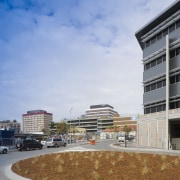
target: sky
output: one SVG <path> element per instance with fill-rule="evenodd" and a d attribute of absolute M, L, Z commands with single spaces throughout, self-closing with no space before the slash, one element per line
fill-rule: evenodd
<path fill-rule="evenodd" d="M 16 120 L 22 123 L 22 114 L 26 114 L 29 110 L 37 110 L 41 109 L 53 114 L 53 121 L 57 122 L 66 119 L 79 117 L 89 109 L 90 105 L 105 104 L 111 105 L 121 115 L 126 115 L 143 114 L 143 87 L 142 83 L 143 77 L 142 51 L 135 37 L 135 33 L 151 20 L 176 0 L 165 0 L 161 1 L 153 0 L 49 0 L 0 0 L 0 106 L 0 120 Z"/>

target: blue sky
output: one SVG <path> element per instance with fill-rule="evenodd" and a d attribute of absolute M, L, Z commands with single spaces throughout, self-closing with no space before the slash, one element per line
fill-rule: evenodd
<path fill-rule="evenodd" d="M 53 121 L 59 121 L 65 118 L 70 118 L 70 110 L 72 107 L 71 116 L 74 118 L 81 116 L 88 109 L 90 105 L 101 104 L 109 104 L 113 106 L 116 111 L 123 115 L 128 114 L 142 114 L 143 93 L 142 78 L 143 73 L 142 58 L 142 52 L 134 35 L 136 31 L 170 5 L 175 0 L 166 0 L 162 1 L 152 0 L 58 0 L 0 0 L 0 101 L 1 105 L 0 112 L 0 120 L 15 119 L 21 122 L 23 114 L 30 110 L 42 109 L 54 114 Z"/>

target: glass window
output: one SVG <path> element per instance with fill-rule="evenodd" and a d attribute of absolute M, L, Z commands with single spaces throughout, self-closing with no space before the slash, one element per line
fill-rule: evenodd
<path fill-rule="evenodd" d="M 156 111 L 156 107 L 151 107 L 151 113 L 157 112 Z"/>
<path fill-rule="evenodd" d="M 179 101 L 177 102 L 176 103 L 176 108 L 180 108 L 180 101 Z"/>
<path fill-rule="evenodd" d="M 162 86 L 162 81 L 161 81 L 157 83 L 157 88 L 161 88 Z"/>
<path fill-rule="evenodd" d="M 169 32 L 171 32 L 175 30 L 175 23 L 173 24 L 169 27 Z"/>
<path fill-rule="evenodd" d="M 155 90 L 156 88 L 156 83 L 155 83 L 151 85 L 151 90 Z"/>
<path fill-rule="evenodd" d="M 175 50 L 171 50 L 173 51 L 170 51 L 170 58 L 174 58 L 175 56 Z"/>
<path fill-rule="evenodd" d="M 156 60 L 153 60 L 151 63 L 151 67 L 157 66 L 156 65 Z"/>
<path fill-rule="evenodd" d="M 144 94 L 146 91 L 146 87 L 144 87 Z"/>
<path fill-rule="evenodd" d="M 180 47 L 176 49 L 176 55 L 177 57 L 180 53 Z"/>
<path fill-rule="evenodd" d="M 149 39 L 146 43 L 146 47 L 150 46 L 150 41 Z"/>
<path fill-rule="evenodd" d="M 151 44 L 155 43 L 156 41 L 156 36 L 152 38 L 151 39 Z"/>
<path fill-rule="evenodd" d="M 149 92 L 150 90 L 150 85 L 149 85 L 145 87 L 145 92 Z"/>
<path fill-rule="evenodd" d="M 145 68 L 146 70 L 150 69 L 150 63 L 149 63 L 145 65 L 146 67 Z"/>
<path fill-rule="evenodd" d="M 161 31 L 158 35 L 157 33 L 157 40 L 161 39 L 162 37 L 162 33 Z"/>
<path fill-rule="evenodd" d="M 176 82 L 180 82 L 180 74 L 178 75 L 176 75 Z"/>
<path fill-rule="evenodd" d="M 150 112 L 150 108 L 146 108 L 145 111 L 146 114 L 149 114 Z"/>
<path fill-rule="evenodd" d="M 162 106 L 163 111 L 167 110 L 166 109 L 166 105 L 164 103 Z"/>
<path fill-rule="evenodd" d="M 175 109 L 175 102 L 171 102 L 173 103 L 170 103 L 170 109 Z"/>
<path fill-rule="evenodd" d="M 163 63 L 162 62 L 162 57 L 159 57 L 157 60 L 157 64 Z"/>
<path fill-rule="evenodd" d="M 164 56 L 162 58 L 164 63 L 166 60 L 166 55 L 162 55 Z"/>
<path fill-rule="evenodd" d="M 168 33 L 168 28 L 166 28 L 163 32 L 163 36 L 166 36 Z"/>
<path fill-rule="evenodd" d="M 157 106 L 157 112 L 163 111 L 162 110 L 162 105 L 158 105 L 160 106 Z"/>
<path fill-rule="evenodd" d="M 163 80 L 162 83 L 163 83 L 163 87 L 166 86 L 166 80 Z"/>
<path fill-rule="evenodd" d="M 180 21 L 179 19 L 176 23 L 176 29 L 180 27 Z"/>
<path fill-rule="evenodd" d="M 175 76 L 171 76 L 173 77 L 170 77 L 170 84 L 174 84 L 176 81 L 176 80 Z"/>

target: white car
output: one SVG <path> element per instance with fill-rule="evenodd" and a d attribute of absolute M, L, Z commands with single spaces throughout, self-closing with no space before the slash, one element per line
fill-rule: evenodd
<path fill-rule="evenodd" d="M 125 136 L 124 135 L 120 135 L 118 138 L 118 141 L 121 142 L 125 142 Z"/>
<path fill-rule="evenodd" d="M 9 148 L 4 146 L 0 146 L 0 153 L 7 154 L 7 153 L 9 150 Z"/>
<path fill-rule="evenodd" d="M 60 138 L 49 138 L 46 140 L 46 144 L 47 148 L 51 147 L 55 147 L 64 146 L 64 148 L 67 144 L 65 140 Z"/>

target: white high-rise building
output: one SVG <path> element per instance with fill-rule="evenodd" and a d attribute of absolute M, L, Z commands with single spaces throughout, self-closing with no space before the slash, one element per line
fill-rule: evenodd
<path fill-rule="evenodd" d="M 47 111 L 41 110 L 35 110 L 31 111 L 27 111 L 27 114 L 24 114 L 22 115 L 23 119 L 23 132 L 26 133 L 37 133 L 45 131 L 43 132 L 45 132 L 49 130 L 50 124 L 52 121 L 53 117 L 52 113 L 48 113 Z"/>

